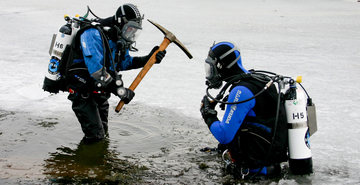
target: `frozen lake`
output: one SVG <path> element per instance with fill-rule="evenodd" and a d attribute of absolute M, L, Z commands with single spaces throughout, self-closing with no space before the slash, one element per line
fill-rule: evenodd
<path fill-rule="evenodd" d="M 158 23 L 173 33 L 189 50 L 194 57 L 191 61 L 175 44 L 167 47 L 167 55 L 160 65 L 153 66 L 135 91 L 136 97 L 118 113 L 114 111 L 119 99 L 113 96 L 110 100 L 110 136 L 107 141 L 91 147 L 79 144 L 83 134 L 65 93 L 50 95 L 41 89 L 50 57 L 48 52 L 52 36 L 65 23 L 63 15 L 85 14 L 87 5 L 99 17 L 107 17 L 114 14 L 121 2 L 111 0 L 94 2 L 82 0 L 77 1 L 13 0 L 3 0 L 0 10 L 1 25 L 0 52 L 0 184 L 47 184 L 53 182 L 87 182 L 83 179 L 125 183 L 182 184 L 220 184 L 233 181 L 222 175 L 220 156 L 198 152 L 203 147 L 215 147 L 217 143 L 202 120 L 199 110 L 200 102 L 205 93 L 204 61 L 210 46 L 216 41 L 231 41 L 240 46 L 244 68 L 266 70 L 285 75 L 303 77 L 303 85 L 312 98 L 317 108 L 318 131 L 310 138 L 315 173 L 309 176 L 295 176 L 285 173 L 282 178 L 258 183 L 263 184 L 360 184 L 360 150 L 359 146 L 360 138 L 359 91 L 360 63 L 360 3 L 355 0 L 226 0 L 191 1 L 184 0 L 179 3 L 165 0 L 149 1 L 141 0 L 134 2 L 145 17 Z M 137 42 L 139 52 L 130 54 L 136 56 L 146 55 L 156 45 L 162 42 L 163 34 L 149 22 L 144 21 L 143 30 Z M 129 86 L 140 70 L 122 72 L 125 84 Z"/>

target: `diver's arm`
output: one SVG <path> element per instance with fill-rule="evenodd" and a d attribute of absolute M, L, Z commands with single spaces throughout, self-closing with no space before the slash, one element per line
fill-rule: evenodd
<path fill-rule="evenodd" d="M 238 104 L 228 104 L 222 121 L 215 121 L 209 126 L 210 130 L 216 139 L 222 144 L 226 144 L 232 141 L 241 125 L 243 121 L 248 113 L 255 105 L 255 99 L 242 103 Z M 238 102 L 253 97 L 253 93 L 247 88 L 243 86 L 237 86 L 233 89 L 232 89 L 229 95 L 228 102 Z"/>

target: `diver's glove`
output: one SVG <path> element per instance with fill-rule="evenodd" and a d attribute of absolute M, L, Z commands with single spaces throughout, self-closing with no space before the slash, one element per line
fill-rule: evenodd
<path fill-rule="evenodd" d="M 211 124 L 214 122 L 220 120 L 217 117 L 217 112 L 218 111 L 214 110 L 216 103 L 212 102 L 211 103 L 206 95 L 205 95 L 202 100 L 201 102 L 202 102 L 200 109 L 200 111 L 205 122 L 208 126 L 210 129 Z"/>
<path fill-rule="evenodd" d="M 119 96 L 122 101 L 124 101 L 125 104 L 127 104 L 132 100 L 135 95 L 134 91 L 131 90 L 127 88 L 122 87 L 118 87 L 116 93 L 117 91 L 117 96 Z"/>
<path fill-rule="evenodd" d="M 159 64 L 165 56 L 166 54 L 166 50 L 162 51 L 159 51 L 156 55 L 156 62 L 154 63 Z M 150 60 L 150 58 L 153 54 L 155 51 L 159 49 L 159 46 L 155 46 L 151 51 L 148 56 L 149 58 Z"/>
<path fill-rule="evenodd" d="M 125 88 L 123 86 L 123 82 L 121 78 L 123 76 L 120 74 L 118 74 L 115 79 L 112 78 L 108 85 L 106 87 L 108 92 L 111 92 L 117 96 L 120 97 L 121 100 L 125 102 L 125 104 L 127 104 L 132 100 L 135 95 L 134 91 L 130 90 L 131 89 Z"/>
<path fill-rule="evenodd" d="M 151 57 L 155 51 L 159 49 L 159 46 L 155 46 L 150 52 L 148 55 L 140 57 L 133 57 L 133 62 L 131 67 L 129 68 L 131 69 L 135 69 L 139 68 L 144 67 L 144 66 L 148 61 Z M 166 50 L 162 51 L 159 51 L 156 55 L 156 64 L 159 64 L 165 56 L 166 54 Z"/>

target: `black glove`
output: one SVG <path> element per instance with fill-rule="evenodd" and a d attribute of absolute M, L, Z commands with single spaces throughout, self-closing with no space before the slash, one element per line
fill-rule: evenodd
<path fill-rule="evenodd" d="M 151 57 L 155 51 L 159 49 L 159 46 L 155 46 L 150 52 L 148 55 L 140 57 L 133 57 L 133 63 L 130 69 L 135 69 L 139 68 L 144 67 L 144 66 Z M 166 50 L 162 51 L 159 51 L 156 55 L 156 64 L 159 64 L 165 56 L 166 52 Z"/>
<path fill-rule="evenodd" d="M 165 56 L 166 54 L 166 50 L 162 51 L 159 51 L 156 55 L 156 62 L 154 63 L 159 64 Z M 155 51 L 159 49 L 159 46 L 155 46 L 151 51 L 148 56 L 149 56 L 149 58 L 152 56 Z"/>
<path fill-rule="evenodd" d="M 131 90 L 127 88 L 122 87 L 118 87 L 120 88 L 117 88 L 117 94 L 124 103 L 127 104 L 132 100 L 135 95 L 134 91 Z"/>
<path fill-rule="evenodd" d="M 111 92 L 116 95 L 120 97 L 122 101 L 124 101 L 126 105 L 127 104 L 132 100 L 135 95 L 135 94 L 132 90 L 123 87 L 123 82 L 121 78 L 123 76 L 119 74 L 114 80 L 113 77 L 109 83 L 106 87 L 107 92 Z"/>
<path fill-rule="evenodd" d="M 220 120 L 217 117 L 217 112 L 218 111 L 214 110 L 216 103 L 212 102 L 210 102 L 206 95 L 205 95 L 202 100 L 201 102 L 202 102 L 201 106 L 200 111 L 205 122 L 208 126 L 210 129 L 211 124 L 214 122 Z"/>

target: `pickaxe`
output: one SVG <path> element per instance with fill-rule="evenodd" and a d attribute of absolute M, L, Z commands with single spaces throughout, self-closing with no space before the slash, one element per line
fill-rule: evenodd
<path fill-rule="evenodd" d="M 175 36 L 175 35 L 160 25 L 150 20 L 147 20 L 151 23 L 161 31 L 165 36 L 163 41 L 160 45 L 158 50 L 154 52 L 143 68 L 139 73 L 132 83 L 129 88 L 130 90 L 134 91 L 135 89 L 156 61 L 156 54 L 160 51 L 164 51 L 168 46 L 171 42 L 173 42 L 183 50 L 187 56 L 188 56 L 191 60 L 192 56 L 190 53 L 186 48 Z M 119 112 L 122 108 L 124 104 L 124 101 L 120 101 L 117 106 L 115 110 L 117 112 Z"/>

